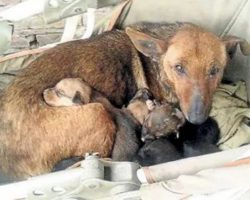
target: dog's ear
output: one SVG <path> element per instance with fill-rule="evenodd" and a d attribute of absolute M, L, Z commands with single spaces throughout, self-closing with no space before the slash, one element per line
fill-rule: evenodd
<path fill-rule="evenodd" d="M 76 92 L 72 100 L 73 102 L 74 103 L 80 105 L 81 105 L 85 104 L 84 100 L 83 100 L 81 95 L 79 91 L 76 91 Z"/>
<path fill-rule="evenodd" d="M 243 55 L 247 56 L 250 55 L 250 44 L 244 39 L 236 36 L 232 36 L 230 35 L 222 38 L 222 41 L 225 43 L 228 54 L 231 59 L 232 59 L 237 49 L 238 44 L 240 47 L 240 49 Z"/>
<path fill-rule="evenodd" d="M 134 45 L 138 51 L 145 55 L 145 56 L 150 57 L 154 60 L 158 60 L 159 56 L 163 54 L 166 51 L 167 47 L 166 42 L 160 39 L 158 39 L 145 33 L 143 33 L 134 29 L 130 27 L 127 27 L 125 30 L 127 35 L 128 35 Z"/>

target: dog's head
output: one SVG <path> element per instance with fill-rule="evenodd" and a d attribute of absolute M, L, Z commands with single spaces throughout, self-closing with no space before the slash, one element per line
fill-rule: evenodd
<path fill-rule="evenodd" d="M 225 37 L 221 39 L 212 33 L 205 30 L 195 25 L 188 23 L 177 23 L 175 24 L 153 26 L 153 24 L 145 25 L 139 30 L 129 27 L 126 28 L 126 32 L 137 49 L 140 52 L 146 56 L 151 57 L 154 61 L 159 63 L 160 69 L 160 80 L 162 84 L 172 88 L 172 92 L 176 95 L 185 118 L 192 123 L 199 124 L 205 121 L 209 114 L 211 107 L 213 95 L 222 78 L 224 69 L 228 58 L 232 57 L 239 43 L 241 50 L 244 55 L 250 55 L 250 45 L 243 39 L 233 36 Z"/>
<path fill-rule="evenodd" d="M 43 97 L 46 103 L 51 106 L 69 106 L 85 104 L 90 102 L 91 90 L 91 88 L 80 79 L 78 78 L 65 78 L 58 82 L 55 86 L 51 88 L 45 89 L 43 93 Z"/>

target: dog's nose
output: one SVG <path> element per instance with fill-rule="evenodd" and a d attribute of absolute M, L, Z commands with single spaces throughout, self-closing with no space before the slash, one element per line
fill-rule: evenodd
<path fill-rule="evenodd" d="M 197 114 L 191 113 L 187 118 L 187 119 L 190 123 L 198 125 L 203 123 L 207 118 L 208 117 L 203 114 Z"/>
<path fill-rule="evenodd" d="M 188 113 L 187 114 L 187 119 L 190 123 L 195 124 L 201 124 L 206 120 L 208 116 L 207 112 L 206 107 L 200 95 L 197 95 L 192 98 L 192 100 L 193 100 L 190 108 Z"/>

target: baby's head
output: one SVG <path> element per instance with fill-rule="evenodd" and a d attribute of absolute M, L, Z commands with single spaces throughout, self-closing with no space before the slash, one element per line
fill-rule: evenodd
<path fill-rule="evenodd" d="M 161 137 L 161 138 L 154 140 L 146 140 L 144 145 L 139 150 L 136 156 L 135 161 L 139 163 L 142 166 L 149 166 L 172 161 L 177 160 L 182 158 L 181 154 L 178 150 L 167 138 Z"/>
<path fill-rule="evenodd" d="M 78 78 L 65 78 L 58 82 L 55 86 L 56 87 L 49 88 L 44 90 L 43 95 L 45 101 L 48 105 L 53 106 L 69 106 L 85 104 L 90 102 L 91 95 L 92 91 L 91 89 L 85 82 Z"/>
<path fill-rule="evenodd" d="M 153 107 L 152 98 L 152 96 L 148 89 L 144 88 L 143 89 L 139 89 L 135 95 L 130 101 L 127 107 L 127 108 L 133 116 L 133 117 L 137 119 L 138 122 L 142 125 L 145 119 L 148 115 L 150 111 Z"/>
<path fill-rule="evenodd" d="M 148 139 L 155 139 L 163 136 L 167 136 L 172 133 L 178 133 L 178 129 L 184 124 L 185 120 L 185 119 L 181 111 L 171 105 L 167 104 L 160 105 L 159 103 L 156 103 L 154 108 L 153 109 L 149 114 L 145 120 L 143 124 L 142 131 L 142 138 L 141 136 L 142 141 L 144 141 Z"/>

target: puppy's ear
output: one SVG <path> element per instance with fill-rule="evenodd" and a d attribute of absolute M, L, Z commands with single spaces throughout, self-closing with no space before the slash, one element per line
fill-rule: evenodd
<path fill-rule="evenodd" d="M 72 100 L 73 102 L 73 103 L 81 105 L 85 103 L 81 96 L 80 92 L 78 91 L 77 90 Z"/>
<path fill-rule="evenodd" d="M 128 35 L 134 45 L 138 51 L 145 55 L 145 56 L 150 57 L 154 60 L 158 60 L 159 56 L 163 54 L 166 51 L 167 47 L 166 42 L 160 39 L 158 39 L 149 35 L 133 29 L 134 28 L 128 27 L 125 30 L 127 35 Z"/>
<path fill-rule="evenodd" d="M 240 47 L 240 49 L 243 55 L 248 56 L 250 55 L 250 45 L 245 39 L 235 36 L 230 36 L 230 35 L 222 38 L 222 41 L 225 43 L 226 49 L 230 58 L 232 59 L 237 49 L 238 44 Z"/>

